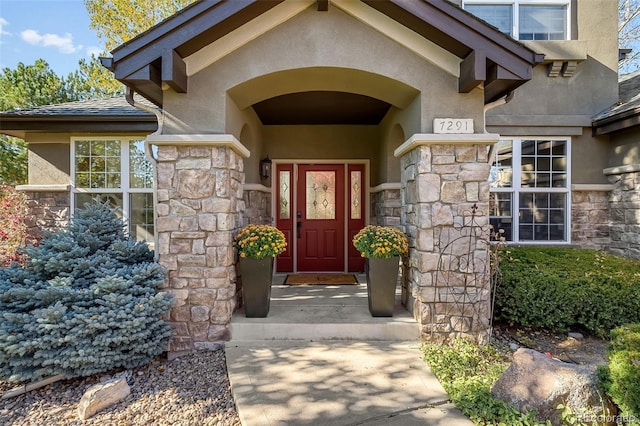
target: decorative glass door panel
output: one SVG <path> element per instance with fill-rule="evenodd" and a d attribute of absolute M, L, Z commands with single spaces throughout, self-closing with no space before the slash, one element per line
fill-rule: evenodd
<path fill-rule="evenodd" d="M 276 201 L 277 208 L 276 213 L 276 226 L 284 233 L 287 244 L 285 251 L 276 258 L 276 272 L 293 272 L 293 260 L 294 240 L 295 236 L 293 230 L 293 206 L 292 202 L 293 186 L 293 164 L 278 164 L 276 167 L 276 186 L 277 190 Z"/>
<path fill-rule="evenodd" d="M 345 213 L 344 206 L 345 191 L 344 165 L 298 165 L 298 171 L 296 219 L 297 271 L 344 271 L 344 255 L 345 251 L 344 228 Z"/>
<path fill-rule="evenodd" d="M 332 220 L 336 218 L 336 211 L 335 207 L 336 203 L 335 197 L 336 193 L 336 176 L 334 171 L 326 172 L 308 171 L 306 174 L 306 220 Z"/>
<path fill-rule="evenodd" d="M 347 223 L 348 232 L 347 236 L 348 272 L 360 272 L 364 271 L 364 259 L 351 243 L 354 236 L 365 226 L 364 197 L 364 165 L 360 164 L 350 164 L 348 168 L 349 197 L 348 201 L 349 203 Z"/>

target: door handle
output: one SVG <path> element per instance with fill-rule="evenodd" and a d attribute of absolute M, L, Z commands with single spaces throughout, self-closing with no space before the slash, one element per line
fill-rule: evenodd
<path fill-rule="evenodd" d="M 297 238 L 300 239 L 301 237 L 301 231 L 302 223 L 303 222 L 299 221 L 297 223 Z"/>

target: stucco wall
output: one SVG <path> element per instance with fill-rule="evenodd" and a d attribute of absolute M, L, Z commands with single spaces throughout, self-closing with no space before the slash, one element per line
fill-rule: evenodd
<path fill-rule="evenodd" d="M 523 42 L 546 56 L 547 62 L 535 67 L 533 80 L 517 89 L 512 102 L 487 112 L 487 129 L 505 136 L 572 136 L 574 165 L 572 183 L 602 184 L 608 182 L 601 172 L 607 165 L 606 141 L 590 136 L 591 117 L 617 102 L 617 80 L 618 52 L 617 39 L 611 35 L 617 33 L 617 3 L 598 0 L 572 1 L 572 41 Z M 581 55 L 586 59 L 579 63 L 572 76 L 566 77 L 561 74 L 556 77 L 548 77 L 549 60 L 565 60 L 575 59 Z"/>
<path fill-rule="evenodd" d="M 400 182 L 401 176 L 401 170 L 400 159 L 394 156 L 394 151 L 414 133 L 415 123 L 419 121 L 419 100 L 416 100 L 411 106 L 403 110 L 392 109 L 383 120 L 380 124 L 381 142 L 379 153 L 379 163 L 375 165 L 379 172 L 372 176 L 372 186 L 387 182 Z"/>
<path fill-rule="evenodd" d="M 379 126 L 310 125 L 299 125 L 297 126 L 264 126 L 262 130 L 262 137 L 265 149 L 271 158 L 280 159 L 313 159 L 317 158 L 330 159 L 368 159 L 374 162 L 378 162 Z"/>
<path fill-rule="evenodd" d="M 610 149 L 607 167 L 616 167 L 634 164 L 640 164 L 640 128 L 636 128 L 611 135 L 609 145 Z"/>
<path fill-rule="evenodd" d="M 164 102 L 166 112 L 165 133 L 228 133 L 225 102 L 227 91 L 255 78 L 280 71 L 298 68 L 326 67 L 362 70 L 373 77 L 383 75 L 421 93 L 419 104 L 419 128 L 411 129 L 411 133 L 431 131 L 433 118 L 450 116 L 474 118 L 477 129 L 482 129 L 483 123 L 482 109 L 483 97 L 480 89 L 464 95 L 457 94 L 457 78 L 414 54 L 377 31 L 351 17 L 335 6 L 327 12 L 318 13 L 315 7 L 311 7 L 190 77 L 189 83 L 190 89 L 188 94 L 177 94 L 169 90 L 165 93 Z M 241 98 L 247 93 L 234 93 L 234 99 L 240 110 L 254 103 L 277 94 L 308 90 L 335 90 L 350 91 L 341 78 L 322 79 L 321 71 L 319 78 L 297 81 L 294 75 L 270 84 L 262 94 L 259 90 L 252 90 L 248 98 Z M 390 97 L 397 96 L 391 84 L 388 88 L 369 84 L 370 95 L 387 90 Z M 409 107 L 410 100 L 403 105 L 394 105 L 402 109 Z M 453 95 L 459 102 L 450 101 Z M 368 87 L 365 80 L 361 87 Z M 363 41 L 368 48 L 363 49 Z"/>
<path fill-rule="evenodd" d="M 607 160 L 609 148 L 609 142 L 603 137 L 595 138 L 591 136 L 591 129 L 585 128 L 582 135 L 572 137 L 572 157 L 571 184 L 604 184 L 608 183 L 607 177 L 602 173 L 603 169 L 607 167 Z"/>
<path fill-rule="evenodd" d="M 250 157 L 244 159 L 244 168 L 247 182 L 252 183 L 262 183 L 266 185 L 270 184 L 269 180 L 261 180 L 259 174 L 259 160 L 269 153 L 263 149 L 262 132 L 262 124 L 252 108 L 247 108 L 240 110 L 232 99 L 228 98 L 226 106 L 227 112 L 227 133 L 234 135 L 250 152 Z"/>
<path fill-rule="evenodd" d="M 28 182 L 32 185 L 55 185 L 57 184 L 66 185 L 70 184 L 70 146 L 68 142 L 66 143 L 30 143 L 28 146 Z"/>

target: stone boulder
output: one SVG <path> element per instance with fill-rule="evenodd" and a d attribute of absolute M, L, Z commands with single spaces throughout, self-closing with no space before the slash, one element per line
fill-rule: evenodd
<path fill-rule="evenodd" d="M 91 387 L 85 392 L 78 405 L 77 410 L 79 418 L 84 420 L 92 416 L 99 411 L 116 403 L 127 397 L 130 393 L 130 388 L 127 382 L 124 378 L 110 380 L 102 383 L 97 384 Z"/>
<path fill-rule="evenodd" d="M 583 367 L 553 359 L 539 352 L 529 349 L 520 348 L 513 354 L 513 361 L 511 365 L 492 387 L 491 392 L 496 398 L 515 405 L 522 411 L 536 410 L 536 418 L 540 420 L 550 420 L 553 425 L 562 425 L 561 411 L 556 408 L 560 403 L 568 406 L 584 423 L 589 423 L 610 415 L 615 414 L 613 406 L 608 400 L 604 392 L 598 389 L 596 375 Z"/>

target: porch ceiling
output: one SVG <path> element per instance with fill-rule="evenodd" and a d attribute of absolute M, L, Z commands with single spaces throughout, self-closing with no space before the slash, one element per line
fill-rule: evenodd
<path fill-rule="evenodd" d="M 367 96 L 350 93 L 331 91 L 308 91 L 310 92 L 292 93 L 274 97 L 252 105 L 263 125 L 295 125 L 308 124 L 312 125 L 325 124 L 370 125 L 377 125 L 385 116 L 391 105 L 386 102 Z"/>
<path fill-rule="evenodd" d="M 199 0 L 168 19 L 114 50 L 112 58 L 102 58 L 103 65 L 114 72 L 116 78 L 157 105 L 162 107 L 164 83 L 180 94 L 188 91 L 188 77 L 184 58 L 241 27 L 280 4 L 284 0 Z M 359 0 L 364 4 L 384 14 L 462 59 L 460 66 L 459 93 L 467 93 L 480 85 L 484 87 L 485 101 L 490 102 L 507 94 L 532 78 L 532 68 L 542 61 L 544 56 L 536 53 L 448 1 L 436 0 Z M 331 2 L 320 1 L 317 8 L 324 10 Z"/>

